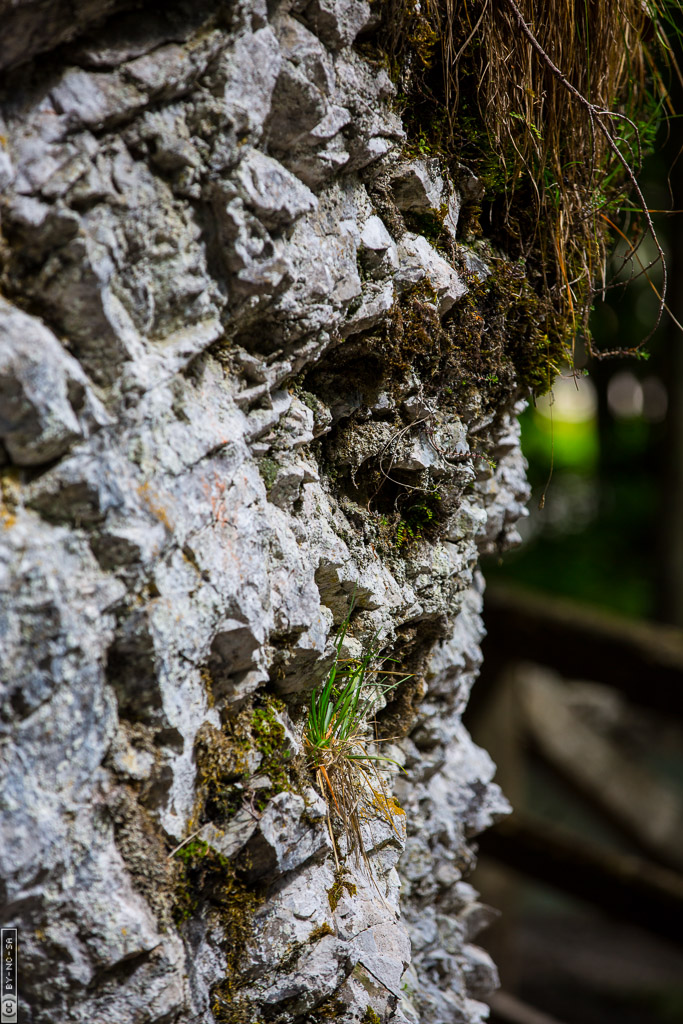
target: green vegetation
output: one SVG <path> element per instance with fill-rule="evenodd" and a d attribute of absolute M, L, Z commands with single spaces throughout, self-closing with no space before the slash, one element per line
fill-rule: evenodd
<path fill-rule="evenodd" d="M 441 496 L 436 488 L 416 501 L 410 504 L 404 509 L 402 517 L 398 525 L 396 535 L 396 543 L 399 548 L 413 540 L 421 539 L 424 530 L 434 519 L 434 503 L 441 500 Z"/>
<path fill-rule="evenodd" d="M 334 913 L 342 896 L 345 891 L 351 896 L 355 895 L 357 891 L 357 887 L 345 877 L 348 872 L 346 868 L 342 866 L 337 868 L 335 872 L 335 880 L 328 892 L 328 900 L 331 911 Z"/>
<path fill-rule="evenodd" d="M 200 784 L 194 819 L 196 823 L 215 821 L 218 825 L 247 805 L 257 814 L 275 794 L 291 788 L 295 771 L 285 745 L 285 730 L 280 717 L 286 705 L 269 694 L 261 694 L 219 729 L 207 723 L 198 732 L 195 749 Z M 244 859 L 230 860 L 201 839 L 195 838 L 179 848 L 173 858 L 176 868 L 174 895 L 174 919 L 179 926 L 196 915 L 216 914 L 225 934 L 226 976 L 212 991 L 214 1017 L 222 1024 L 249 1024 L 254 1018 L 254 1007 L 239 995 L 243 984 L 240 967 L 245 947 L 252 933 L 254 913 L 261 900 L 258 890 L 248 880 L 248 864 Z M 257 773 L 261 784 L 266 776 L 269 785 L 251 785 Z"/>
<path fill-rule="evenodd" d="M 258 465 L 259 472 L 263 480 L 267 490 L 271 488 L 276 479 L 279 468 L 278 462 L 269 457 L 265 456 L 259 460 Z"/>
<path fill-rule="evenodd" d="M 219 729 L 207 723 L 198 732 L 195 747 L 195 753 L 201 782 L 200 801 L 196 816 L 203 820 L 223 819 L 232 817 L 250 795 L 256 810 L 263 810 L 268 800 L 278 793 L 292 788 L 291 767 L 288 754 L 282 749 L 285 737 L 284 728 L 276 716 L 286 707 L 282 702 L 268 694 L 262 694 L 256 703 L 247 705 L 236 717 Z M 259 776 L 267 776 L 271 785 L 259 787 L 255 795 L 249 790 L 252 773 L 249 756 L 256 750 L 263 756 L 256 770 Z"/>
<path fill-rule="evenodd" d="M 222 1024 L 245 1024 L 252 1019 L 250 1004 L 239 999 L 239 990 L 242 984 L 241 962 L 244 951 L 253 931 L 253 915 L 260 902 L 260 896 L 244 881 L 239 866 L 220 854 L 205 842 L 195 838 L 173 854 L 177 867 L 176 892 L 174 918 L 179 926 L 197 913 L 217 915 L 225 935 L 223 948 L 227 961 L 226 976 L 212 991 L 214 1017 Z"/>
<path fill-rule="evenodd" d="M 660 442 L 659 424 L 651 425 L 642 420 L 610 421 L 606 438 L 599 435 L 597 421 L 566 422 L 556 413 L 551 433 L 550 420 L 531 408 L 521 416 L 523 450 L 529 460 L 529 477 L 534 496 L 531 505 L 531 536 L 520 549 L 485 562 L 486 579 L 513 581 L 535 590 L 552 592 L 634 617 L 654 618 L 657 610 L 657 548 L 661 509 L 657 500 L 655 468 Z M 544 511 L 538 511 L 539 498 L 547 488 Z M 553 451 L 553 475 L 548 487 L 551 447 Z"/>
<path fill-rule="evenodd" d="M 381 1019 L 378 1013 L 369 1005 L 368 1005 L 362 1019 L 363 1024 L 381 1024 Z"/>
<path fill-rule="evenodd" d="M 254 709 L 251 721 L 251 732 L 256 749 L 262 754 L 263 759 L 258 772 L 268 775 L 271 785 L 265 796 L 261 793 L 259 799 L 265 801 L 278 793 L 292 788 L 288 767 L 288 759 L 283 753 L 285 734 L 284 727 L 276 716 L 285 710 L 284 702 L 267 695 L 261 704 Z"/>
<path fill-rule="evenodd" d="M 315 775 L 318 786 L 328 806 L 328 818 L 338 870 L 341 866 L 331 818 L 337 822 L 351 849 L 367 863 L 361 832 L 362 817 L 382 815 L 395 828 L 391 807 L 384 794 L 384 785 L 379 766 L 397 765 L 392 759 L 369 752 L 365 736 L 368 720 L 386 693 L 396 688 L 405 679 L 389 682 L 377 674 L 378 649 L 368 646 L 360 659 L 342 659 L 341 654 L 354 603 L 338 634 L 333 665 L 324 684 L 313 689 L 303 736 L 308 765 Z M 377 799 L 377 792 L 385 796 L 382 804 Z"/>
<path fill-rule="evenodd" d="M 335 934 L 331 926 L 326 921 L 323 924 L 317 927 L 312 931 L 307 940 L 309 944 L 314 944 L 326 936 Z"/>

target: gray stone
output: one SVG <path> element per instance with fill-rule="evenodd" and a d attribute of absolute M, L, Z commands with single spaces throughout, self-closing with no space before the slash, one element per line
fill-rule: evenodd
<path fill-rule="evenodd" d="M 364 261 L 365 268 L 373 277 L 381 278 L 391 274 L 397 270 L 399 265 L 397 247 L 381 219 L 374 214 L 366 222 L 361 232 L 360 239 L 360 245 Z"/>
<path fill-rule="evenodd" d="M 250 862 L 249 875 L 255 878 L 273 872 L 283 874 L 292 871 L 306 863 L 311 857 L 329 852 L 332 848 L 331 840 L 324 822 L 312 828 L 303 818 L 306 807 L 304 799 L 297 794 L 284 792 L 273 798 L 269 803 L 258 824 L 257 842 L 251 841 L 249 847 Z M 320 820 L 319 797 L 314 805 L 314 815 Z"/>
<path fill-rule="evenodd" d="M 267 228 L 281 228 L 290 224 L 303 214 L 316 208 L 317 200 L 310 190 L 275 160 L 262 154 L 257 150 L 252 150 L 243 156 L 235 175 L 236 181 L 243 200 Z"/>
<path fill-rule="evenodd" d="M 461 247 L 460 252 L 463 258 L 467 270 L 476 276 L 479 281 L 483 282 L 491 273 L 490 269 L 484 261 L 475 253 L 465 247 Z"/>
<path fill-rule="evenodd" d="M 440 210 L 446 200 L 447 192 L 440 162 L 437 158 L 415 160 L 399 167 L 392 178 L 391 182 L 393 195 L 399 209 L 410 212 L 427 213 Z"/>
<path fill-rule="evenodd" d="M 466 294 L 467 288 L 451 265 L 432 248 L 424 237 L 407 232 L 400 241 L 398 250 L 399 260 L 399 268 L 395 279 L 398 287 L 404 289 L 412 286 L 425 279 L 434 290 L 439 313 L 444 314 L 461 298 Z"/>
<path fill-rule="evenodd" d="M 460 196 L 454 192 L 449 196 L 447 210 L 443 222 L 443 226 L 450 236 L 454 242 L 457 236 L 457 231 L 462 204 Z"/>
<path fill-rule="evenodd" d="M 362 246 L 370 251 L 385 252 L 394 245 L 393 240 L 380 218 L 373 214 L 366 222 L 361 232 L 360 238 Z"/>
<path fill-rule="evenodd" d="M 457 418 L 425 377 L 391 346 L 399 338 L 401 293 L 422 282 L 421 296 L 443 315 L 466 291 L 455 269 L 424 237 L 408 232 L 397 242 L 375 203 L 377 182 L 390 182 L 404 212 L 436 214 L 454 237 L 460 201 L 439 161 L 403 159 L 404 133 L 388 74 L 351 45 L 377 15 L 359 0 L 234 0 L 224 19 L 211 3 L 120 11 L 114 0 L 1 2 L 0 59 L 17 67 L 0 106 L 0 169 L 4 233 L 0 357 L 0 606 L 1 864 L 7 923 L 21 928 L 25 969 L 20 1015 L 32 1024 L 210 1023 L 229 968 L 253 1017 L 302 1019 L 341 1002 L 344 1024 L 362 1024 L 370 1007 L 384 1023 L 479 1022 L 496 970 L 471 942 L 490 914 L 463 878 L 474 860 L 470 839 L 508 811 L 489 757 L 474 744 L 460 721 L 481 660 L 483 582 L 476 568 L 478 554 L 511 543 L 528 494 L 513 404 L 495 410 L 475 386 Z M 388 817 L 378 780 L 365 792 L 359 857 L 324 798 L 303 733 L 312 689 L 329 678 L 337 631 L 354 603 L 341 656 L 359 659 L 371 645 L 389 653 L 409 642 L 426 667 L 409 735 L 378 748 L 404 769 L 385 773 Z M 379 464 L 441 497 L 440 533 L 397 546 L 380 523 L 390 492 L 367 490 Z M 238 949 L 220 894 L 222 885 L 249 885 L 259 898 Z M 184 867 L 182 849 L 198 838 L 218 855 Z M 207 787 L 203 757 L 211 741 L 225 759 Z M 256 735 L 254 710 L 266 707 L 272 733 Z M 472 250 L 462 249 L 466 267 L 484 276 Z M 52 46 L 49 60 L 16 66 Z M 461 171 L 463 197 L 474 195 Z"/>
<path fill-rule="evenodd" d="M 90 0 L 74 9 L 72 4 L 64 0 L 37 3 L 33 0 L 4 0 L 0 7 L 0 16 L 3 26 L 2 42 L 0 46 L 0 68 L 12 67 L 25 61 L 35 54 L 53 48 L 85 31 L 91 23 L 101 19 L 114 10 L 127 6 L 128 0 Z"/>
<path fill-rule="evenodd" d="M 207 823 L 197 834 L 198 839 L 206 843 L 221 855 L 227 858 L 232 858 L 248 843 L 258 826 L 258 814 L 246 807 L 237 811 L 234 817 L 229 820 L 224 826 L 218 826 L 212 823 Z"/>
<path fill-rule="evenodd" d="M 94 429 L 111 422 L 100 402 L 95 398 L 90 384 L 79 363 L 65 352 L 54 335 L 42 322 L 0 299 L 0 435 L 12 460 L 19 465 L 35 465 L 49 461 L 65 453 L 74 442 L 87 436 Z"/>
<path fill-rule="evenodd" d="M 394 285 L 392 281 L 368 285 L 363 290 L 362 300 L 359 306 L 347 319 L 342 331 L 345 337 L 367 330 L 384 320 L 393 307 L 396 295 Z"/>
<path fill-rule="evenodd" d="M 225 83 L 223 97 L 226 109 L 233 120 L 238 131 L 244 131 L 260 135 L 263 124 L 270 110 L 273 93 L 280 69 L 281 57 L 277 39 L 269 26 L 238 38 L 230 55 L 225 57 L 224 79 Z"/>
<path fill-rule="evenodd" d="M 369 22 L 371 13 L 369 4 L 364 0 L 310 0 L 302 13 L 325 44 L 331 48 L 335 49 L 350 45 L 363 27 Z"/>

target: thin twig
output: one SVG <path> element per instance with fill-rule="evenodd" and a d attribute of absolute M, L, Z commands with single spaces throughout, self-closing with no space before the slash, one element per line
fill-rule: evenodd
<path fill-rule="evenodd" d="M 193 833 L 179 844 L 167 855 L 167 859 L 169 859 L 173 856 L 184 846 L 197 836 L 202 829 L 203 825 Z"/>

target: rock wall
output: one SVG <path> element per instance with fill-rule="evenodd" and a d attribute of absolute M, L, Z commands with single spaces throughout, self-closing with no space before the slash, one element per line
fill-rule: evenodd
<path fill-rule="evenodd" d="M 460 720 L 480 659 L 482 581 L 477 556 L 510 542 L 527 493 L 514 412 L 523 390 L 514 383 L 491 397 L 491 375 L 458 361 L 459 310 L 484 323 L 472 302 L 490 275 L 483 249 L 464 245 L 457 232 L 467 188 L 456 188 L 437 157 L 409 153 L 391 79 L 369 46 L 379 7 L 359 0 L 252 0 L 134 5 L 123 0 L 1 0 L 0 184 L 2 188 L 0 335 L 0 589 L 2 921 L 21 930 L 21 1019 L 25 1024 L 298 1021 L 474 1022 L 487 1016 L 480 999 L 495 983 L 495 967 L 471 941 L 489 914 L 464 878 L 473 860 L 470 839 L 507 810 L 488 755 L 474 746 Z M 409 677 L 391 693 L 376 726 L 406 771 L 393 777 L 392 826 L 381 814 L 363 823 L 370 873 L 351 858 L 336 870 L 324 801 L 302 756 L 302 731 L 310 692 L 332 665 L 336 632 L 352 610 L 343 654 L 354 658 L 374 644 Z"/>

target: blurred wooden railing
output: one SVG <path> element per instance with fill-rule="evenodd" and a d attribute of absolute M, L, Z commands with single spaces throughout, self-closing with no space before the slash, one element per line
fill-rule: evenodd
<path fill-rule="evenodd" d="M 485 697 L 487 681 L 498 674 L 502 665 L 516 660 L 531 661 L 551 667 L 567 678 L 603 682 L 616 688 L 634 704 L 683 719 L 683 631 L 670 627 L 628 619 L 549 595 L 537 594 L 507 585 L 495 584 L 488 587 L 485 596 L 485 620 L 488 636 L 484 646 L 485 656 L 481 685 L 474 688 L 472 697 L 475 702 Z"/>
<path fill-rule="evenodd" d="M 467 718 L 476 738 L 489 749 L 500 766 L 499 781 L 516 808 L 512 816 L 479 837 L 479 853 L 532 880 L 556 888 L 617 919 L 629 922 L 680 946 L 683 942 L 683 796 L 672 781 L 651 768 L 652 757 L 632 757 L 608 731 L 594 727 L 577 702 L 576 680 L 611 686 L 633 709 L 632 718 L 649 720 L 657 744 L 657 723 L 683 729 L 683 630 L 635 621 L 557 598 L 495 583 L 486 592 L 484 617 L 487 630 L 481 678 L 473 691 Z M 539 758 L 547 770 L 610 824 L 616 843 L 590 832 L 580 834 L 547 817 L 539 818 L 524 804 L 525 774 L 535 770 Z M 495 1020 L 533 1022 L 536 1011 L 503 992 L 499 1006 L 492 1000 Z"/>

